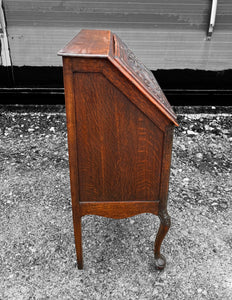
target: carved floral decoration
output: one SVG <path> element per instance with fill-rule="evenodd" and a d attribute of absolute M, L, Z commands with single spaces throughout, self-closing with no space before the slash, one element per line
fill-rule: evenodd
<path fill-rule="evenodd" d="M 144 85 L 144 87 L 170 114 L 175 117 L 175 115 L 169 103 L 161 89 L 159 85 L 151 71 L 142 63 L 128 47 L 124 42 L 123 42 L 115 35 L 114 39 L 117 46 L 115 57 L 119 59 L 120 63 L 121 63 L 128 69 L 129 69 L 134 78 Z"/>

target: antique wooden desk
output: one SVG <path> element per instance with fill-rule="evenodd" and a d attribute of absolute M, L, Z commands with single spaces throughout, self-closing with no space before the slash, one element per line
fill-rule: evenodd
<path fill-rule="evenodd" d="M 93 214 L 111 218 L 125 218 L 142 213 L 152 213 L 160 217 L 160 225 L 154 247 L 156 267 L 162 269 L 165 265 L 165 258 L 160 252 L 161 244 L 170 226 L 170 218 L 167 212 L 167 202 L 172 145 L 173 129 L 177 125 L 176 117 L 173 111 L 153 75 L 135 56 L 131 50 L 114 34 L 110 31 L 96 30 L 83 30 L 58 54 L 63 56 L 63 68 L 68 136 L 71 192 L 75 240 L 78 268 L 83 269 L 81 227 L 81 216 Z"/>

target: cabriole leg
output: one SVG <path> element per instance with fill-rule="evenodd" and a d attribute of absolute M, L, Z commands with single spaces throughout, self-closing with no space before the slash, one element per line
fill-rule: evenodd
<path fill-rule="evenodd" d="M 160 221 L 160 226 L 156 237 L 154 250 L 155 254 L 155 262 L 156 268 L 161 270 L 165 267 L 166 263 L 166 261 L 165 257 L 161 254 L 160 255 L 160 250 L 162 242 L 170 227 L 171 223 L 170 217 L 167 211 L 160 211 L 158 217 L 159 215 Z"/>

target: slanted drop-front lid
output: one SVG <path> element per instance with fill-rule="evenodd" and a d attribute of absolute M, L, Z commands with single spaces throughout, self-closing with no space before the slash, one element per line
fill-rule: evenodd
<path fill-rule="evenodd" d="M 151 71 L 144 65 L 118 36 L 107 30 L 86 30 L 84 29 L 68 43 L 65 48 L 59 51 L 57 55 L 76 57 L 84 57 L 107 58 L 151 101 L 163 114 L 177 126 L 178 126 L 175 113 L 172 108 Z"/>
<path fill-rule="evenodd" d="M 153 97 L 174 119 L 176 126 L 176 116 L 172 109 L 172 108 L 155 78 L 151 71 L 142 63 L 128 47 L 115 33 L 113 37 L 114 39 L 114 54 L 115 58 L 125 69 L 129 71 L 132 76 L 138 81 L 138 83 L 142 85 L 144 89 L 146 89 Z"/>

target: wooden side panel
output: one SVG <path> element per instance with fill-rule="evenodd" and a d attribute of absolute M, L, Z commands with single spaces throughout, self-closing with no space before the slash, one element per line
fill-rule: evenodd
<path fill-rule="evenodd" d="M 61 65 L 61 59 L 56 56 L 57 51 L 83 28 L 100 29 L 110 29 L 119 35 L 145 64 L 151 70 L 175 68 L 180 69 L 186 68 L 195 69 L 218 70 L 232 68 L 231 50 L 232 46 L 232 3 L 226 0 L 218 1 L 218 6 L 215 30 L 211 42 L 205 40 L 208 27 L 211 5 L 211 1 L 159 0 L 151 0 L 140 1 L 136 0 L 126 1 L 122 0 L 118 1 L 108 0 L 104 1 L 90 0 L 83 1 L 59 0 L 3 0 L 8 28 L 10 46 L 14 65 L 54 66 Z"/>
<path fill-rule="evenodd" d="M 81 73 L 86 72 L 100 72 L 119 90 L 136 106 L 155 124 L 163 131 L 170 122 L 167 118 L 164 118 L 164 114 L 154 104 L 157 102 L 149 101 L 141 90 L 137 89 L 138 85 L 131 82 L 131 80 L 127 78 L 128 74 L 127 72 L 120 71 L 119 68 L 114 66 L 111 61 L 106 58 L 101 59 L 87 58 L 73 58 L 73 72 Z"/>
<path fill-rule="evenodd" d="M 80 190 L 80 201 L 84 202 L 99 201 L 149 201 L 158 200 L 159 193 L 161 162 L 163 139 L 163 133 L 136 107 L 116 88 L 100 73 L 74 73 L 74 83 L 76 90 L 75 96 L 76 104 L 78 159 L 79 178 Z"/>

